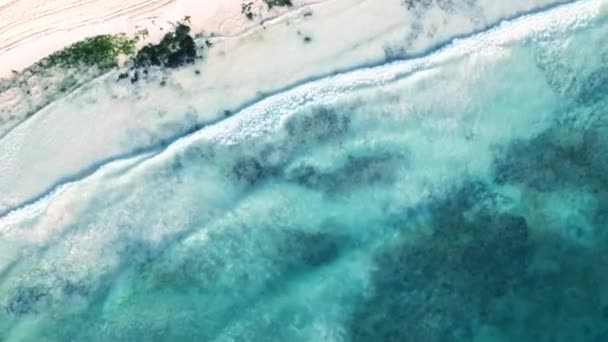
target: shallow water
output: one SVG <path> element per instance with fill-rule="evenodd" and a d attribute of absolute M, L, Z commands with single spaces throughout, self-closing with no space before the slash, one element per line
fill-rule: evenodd
<path fill-rule="evenodd" d="M 581 341 L 608 341 L 608 160 L 608 58 L 606 2 L 583 1 L 514 19 L 481 34 L 463 38 L 419 59 L 400 60 L 371 68 L 363 68 L 306 83 L 256 102 L 232 116 L 161 147 L 103 164 L 95 171 L 67 183 L 0 218 L 0 341 Z"/>

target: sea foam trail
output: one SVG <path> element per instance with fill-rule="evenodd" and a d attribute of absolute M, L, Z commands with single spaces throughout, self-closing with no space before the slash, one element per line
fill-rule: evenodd
<path fill-rule="evenodd" d="M 16 222 L 38 215 L 56 198 L 73 185 L 82 182 L 125 164 L 137 164 L 136 169 L 154 163 L 161 163 L 193 144 L 204 142 L 226 145 L 233 145 L 265 135 L 279 125 L 283 119 L 292 113 L 309 107 L 330 104 L 344 97 L 351 91 L 361 88 L 374 87 L 389 83 L 422 70 L 428 69 L 470 54 L 481 53 L 491 53 L 502 46 L 525 39 L 547 36 L 579 28 L 587 24 L 605 10 L 608 0 L 583 0 L 577 2 L 561 5 L 547 10 L 505 21 L 491 29 L 468 37 L 455 40 L 426 56 L 408 60 L 391 62 L 380 66 L 365 68 L 320 79 L 271 96 L 239 111 L 234 116 L 179 138 L 159 152 L 147 152 L 130 157 L 117 159 L 99 167 L 93 173 L 57 185 L 51 190 L 36 199 L 8 211 L 0 217 L 0 232 L 7 229 Z"/>
<path fill-rule="evenodd" d="M 63 183 L 57 186 L 51 191 L 39 199 L 21 207 L 8 212 L 8 213 L 0 218 L 0 234 L 7 231 L 12 225 L 17 223 L 26 218 L 34 217 L 44 212 L 52 201 L 57 198 L 74 185 L 80 182 L 84 182 L 89 179 L 101 176 L 105 176 L 115 174 L 119 174 L 131 168 L 144 160 L 151 157 L 152 153 L 142 153 L 134 157 L 117 160 L 102 166 L 92 175 L 78 180 Z"/>
<path fill-rule="evenodd" d="M 0 168 L 5 177 L 0 180 L 0 217 L 9 210 L 34 202 L 61 184 L 81 179 L 92 174 L 102 165 L 149 151 L 159 151 L 180 137 L 222 120 L 226 109 L 235 113 L 262 99 L 332 75 L 341 74 L 365 67 L 374 67 L 387 62 L 383 43 L 392 46 L 402 46 L 412 53 L 400 59 L 406 59 L 427 55 L 453 38 L 485 30 L 503 18 L 513 18 L 530 11 L 541 12 L 555 6 L 555 0 L 532 0 L 507 6 L 510 10 L 498 10 L 486 0 L 479 0 L 488 6 L 487 23 L 454 27 L 463 17 L 457 13 L 445 12 L 441 17 L 449 22 L 440 34 L 423 38 L 411 51 L 409 38 L 399 42 L 382 34 L 375 40 L 360 32 L 342 34 L 348 36 L 362 36 L 351 43 L 334 48 L 327 42 L 302 46 L 300 41 L 292 41 L 290 27 L 276 24 L 264 32 L 271 41 L 279 43 L 280 48 L 268 48 L 276 44 L 258 44 L 252 36 L 237 44 L 236 39 L 216 44 L 216 48 L 208 50 L 206 61 L 200 65 L 206 77 L 195 77 L 189 67 L 171 73 L 169 87 L 155 87 L 153 82 L 144 82 L 134 87 L 127 84 L 123 87 L 115 85 L 116 73 L 112 73 L 83 87 L 60 102 L 31 117 L 0 141 Z M 297 59 L 285 64 L 278 74 L 264 72 L 264 67 L 253 74 L 234 71 L 225 75 L 220 69 L 241 70 L 232 67 L 220 53 L 225 48 L 232 51 L 242 65 L 265 65 L 266 61 L 254 56 L 280 54 L 289 50 L 289 46 L 303 50 L 302 64 Z M 404 8 L 398 1 L 388 7 L 398 12 L 400 20 L 392 19 L 399 36 L 414 33 L 416 25 L 410 23 L 406 18 L 419 16 L 417 20 L 422 20 L 428 14 L 417 14 Z M 360 9 L 342 18 L 330 19 L 329 12 L 322 14 L 325 7 L 319 6 L 317 20 L 305 20 L 307 25 L 300 28 L 320 33 L 333 22 L 364 14 Z M 351 58 L 341 54 L 328 60 L 334 53 L 324 53 L 325 48 L 334 51 L 351 51 L 357 55 Z M 140 94 L 145 97 L 134 101 L 130 96 Z M 433 16 L 427 22 L 443 21 Z M 96 93 L 104 87 L 108 87 L 104 94 Z M 111 100 L 113 95 L 119 95 L 118 101 Z M 352 0 L 340 0 L 341 6 Z M 43 155 L 52 155 L 56 158 L 44 158 Z M 90 126 L 89 122 L 96 122 L 95 127 Z M 224 92 L 232 94 L 228 99 Z M 482 18 L 487 16 L 474 12 Z M 78 141 L 88 141 L 84 145 Z"/>

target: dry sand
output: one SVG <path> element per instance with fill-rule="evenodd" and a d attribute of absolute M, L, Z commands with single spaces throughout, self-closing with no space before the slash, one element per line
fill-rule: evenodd
<path fill-rule="evenodd" d="M 122 33 L 133 34 L 138 30 L 146 28 L 150 33 L 149 40 L 159 39 L 170 27 L 172 23 L 190 15 L 193 31 L 222 36 L 231 36 L 242 32 L 266 20 L 306 4 L 322 1 L 295 0 L 292 8 L 274 8 L 269 11 L 263 0 L 255 0 L 252 9 L 258 15 L 251 21 L 242 12 L 241 6 L 244 0 L 18 0 L 0 0 L 0 77 L 7 77 L 12 71 L 25 68 L 51 53 L 86 37 L 102 34 Z"/>

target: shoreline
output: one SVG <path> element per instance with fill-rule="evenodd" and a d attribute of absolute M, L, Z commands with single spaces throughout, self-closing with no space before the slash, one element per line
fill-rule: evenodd
<path fill-rule="evenodd" d="M 196 140 L 203 136 L 211 140 L 209 135 L 203 133 L 203 129 L 210 129 L 216 134 L 214 142 L 228 145 L 235 144 L 240 137 L 235 128 L 241 129 L 251 126 L 246 124 L 235 124 L 236 120 L 247 120 L 219 117 L 201 127 L 197 126 L 191 130 L 183 132 L 159 142 L 155 145 L 145 148 L 135 150 L 128 154 L 115 156 L 74 175 L 74 179 L 70 177 L 44 191 L 42 196 L 27 201 L 5 211 L 0 210 L 0 222 L 6 217 L 24 210 L 38 206 L 43 201 L 61 193 L 64 186 L 81 181 L 93 175 L 99 170 L 116 162 L 123 162 L 143 156 L 154 156 L 161 154 L 166 150 L 178 148 L 183 145 L 183 141 Z M 388 79 L 397 79 L 399 74 L 403 75 L 419 69 L 423 65 L 428 65 L 419 59 L 432 58 L 436 61 L 431 64 L 439 64 L 449 59 L 456 59 L 455 55 L 470 53 L 477 53 L 485 49 L 476 43 L 480 40 L 490 44 L 481 46 L 503 46 L 514 40 L 520 39 L 524 36 L 534 35 L 520 30 L 514 30 L 520 34 L 515 36 L 505 29 L 510 28 L 501 23 L 486 32 L 473 34 L 455 43 L 449 42 L 432 52 L 428 56 L 416 58 L 410 61 L 390 61 L 377 65 L 371 65 L 341 72 L 343 78 L 362 73 L 369 72 L 367 82 L 380 84 Z M 263 117 L 260 113 L 273 111 L 281 107 L 276 99 L 299 92 L 302 103 L 307 102 L 305 94 L 311 94 L 310 90 L 302 91 L 305 87 L 310 87 L 310 80 L 281 89 L 265 97 L 259 98 L 236 109 L 236 113 L 245 112 L 251 115 L 256 114 Z M 576 19 L 572 18 L 568 19 L 569 10 L 576 5 L 560 5 L 545 13 L 546 17 L 535 26 L 526 21 L 528 14 L 512 20 L 515 27 L 525 26 L 533 32 L 547 30 L 550 25 L 546 22 L 558 22 L 565 27 L 576 27 Z M 313 80 L 311 84 L 339 82 L 338 74 L 328 74 Z M 583 13 L 592 13 L 593 3 L 587 0 L 587 7 L 580 3 L 578 7 L 586 9 Z M 229 134 L 220 134 L 214 131 L 219 127 L 235 129 Z M 390 73 L 386 69 L 398 68 L 394 76 L 388 77 Z M 343 79 L 344 86 L 339 89 L 348 89 L 347 82 Z M 250 138 L 256 135 L 252 133 L 243 135 Z M 541 16 L 542 12 L 528 15 Z M 259 125 L 261 121 L 251 120 Z M 323 91 L 319 93 L 331 93 L 331 91 Z M 296 111 L 292 108 L 279 110 L 289 110 Z M 362 84 L 356 80 L 355 84 Z M 460 48 L 462 52 L 456 53 Z"/>
<path fill-rule="evenodd" d="M 324 75 L 351 70 L 353 66 L 368 66 L 378 61 L 387 59 L 387 46 L 409 46 L 408 52 L 414 54 L 433 49 L 439 41 L 451 41 L 455 35 L 475 34 L 487 25 L 468 20 L 466 15 L 432 8 L 426 12 L 433 22 L 447 22 L 440 31 L 429 27 L 431 34 L 417 36 L 403 43 L 402 39 L 417 31 L 420 23 L 431 23 L 418 12 L 409 11 L 398 3 L 379 7 L 373 1 L 333 0 L 311 7 L 313 16 L 306 16 L 307 7 L 272 20 L 266 27 L 258 26 L 235 38 L 213 40 L 214 46 L 207 51 L 203 63 L 181 68 L 168 74 L 155 74 L 149 83 L 133 86 L 127 81 L 118 84 L 115 77 L 101 78 L 69 94 L 59 91 L 60 103 L 45 88 L 55 91 L 60 84 L 55 77 L 41 78 L 35 75 L 2 94 L 4 106 L 0 106 L 0 118 L 7 118 L 11 126 L 29 112 L 36 111 L 31 100 L 37 93 L 48 103 L 62 104 L 43 108 L 45 115 L 34 115 L 5 137 L 0 145 L 0 167 L 7 170 L 6 182 L 0 182 L 0 189 L 5 195 L 0 207 L 10 208 L 28 198 L 33 198 L 51 183 L 67 175 L 74 174 L 102 160 L 157 143 L 191 128 L 218 120 L 255 100 Z M 500 19 L 520 13 L 526 15 L 529 6 L 507 10 L 493 7 L 488 1 L 487 17 L 489 22 L 499 25 Z M 336 22 L 351 22 L 355 17 L 360 25 L 336 25 Z M 370 26 L 381 15 L 384 19 L 382 25 Z M 87 82 L 80 74 L 74 74 L 76 82 Z M 303 41 L 304 36 L 312 36 L 313 42 Z M 57 158 L 36 157 L 44 155 L 61 156 Z M 163 76 L 168 76 L 166 85 L 161 84 Z M 87 144 L 73 144 L 84 140 Z"/>

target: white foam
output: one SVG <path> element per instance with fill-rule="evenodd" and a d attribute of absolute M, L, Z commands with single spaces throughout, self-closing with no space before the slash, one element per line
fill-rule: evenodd
<path fill-rule="evenodd" d="M 100 178 L 118 173 L 132 166 L 145 159 L 150 157 L 153 153 L 147 152 L 133 157 L 117 160 L 100 167 L 94 174 L 79 180 L 64 183 L 56 187 L 43 197 L 30 204 L 25 205 L 9 212 L 0 218 L 0 233 L 5 233 L 13 226 L 21 221 L 35 217 L 43 212 L 47 209 L 54 199 L 58 198 L 73 186 L 85 180 L 93 178 Z"/>
<path fill-rule="evenodd" d="M 203 129 L 193 135 L 180 139 L 165 152 L 171 153 L 199 140 L 208 140 L 214 143 L 232 145 L 260 136 L 270 131 L 281 118 L 294 111 L 312 105 L 321 105 L 331 103 L 347 92 L 359 87 L 378 86 L 419 70 L 430 68 L 453 59 L 502 46 L 528 38 L 545 35 L 549 35 L 577 28 L 587 23 L 598 14 L 607 1 L 603 0 L 585 0 L 560 6 L 547 11 L 523 16 L 511 21 L 506 21 L 495 28 L 463 39 L 456 40 L 447 46 L 425 57 L 390 63 L 382 66 L 362 69 L 345 74 L 325 78 L 318 81 L 302 85 L 292 90 L 265 99 L 241 111 L 234 116 L 208 128 Z"/>
<path fill-rule="evenodd" d="M 347 73 L 329 77 L 302 85 L 282 93 L 269 97 L 242 110 L 233 116 L 214 125 L 203 128 L 197 132 L 177 140 L 161 153 L 146 160 L 142 165 L 150 163 L 159 163 L 182 151 L 189 145 L 205 141 L 216 144 L 233 145 L 264 135 L 276 128 L 285 117 L 294 111 L 313 106 L 330 104 L 354 89 L 381 85 L 420 70 L 427 69 L 470 54 L 485 52 L 525 39 L 545 36 L 574 29 L 586 24 L 600 13 L 608 0 L 584 0 L 552 8 L 543 12 L 523 16 L 510 21 L 506 21 L 493 29 L 456 41 L 427 56 L 410 60 L 393 62 L 382 66 L 361 69 Z M 76 182 L 70 182 L 57 187 L 50 193 L 34 203 L 12 211 L 0 219 L 0 232 L 21 220 L 35 216 L 44 211 L 52 200 L 59 196 Z M 96 173 L 103 173 L 126 160 L 109 163 Z M 129 160 L 142 160 L 150 156 L 140 156 Z"/>

